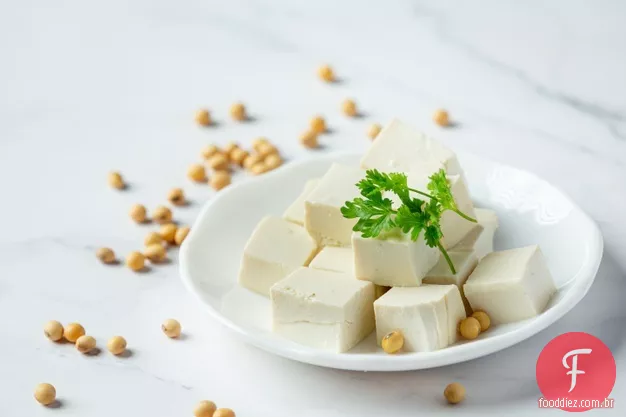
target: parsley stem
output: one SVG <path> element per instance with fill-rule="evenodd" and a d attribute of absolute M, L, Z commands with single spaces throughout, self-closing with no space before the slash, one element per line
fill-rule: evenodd
<path fill-rule="evenodd" d="M 416 189 L 410 188 L 409 186 L 408 190 L 416 193 L 429 198 L 437 200 L 436 199 L 435 197 L 429 194 Z"/>
<path fill-rule="evenodd" d="M 447 252 L 443 246 L 442 247 L 441 241 L 437 241 L 437 246 L 443 255 L 450 269 L 453 274 L 456 274 L 456 271 L 451 259 L 450 258 Z"/>
<path fill-rule="evenodd" d="M 476 223 L 477 223 L 477 220 L 473 218 L 468 216 L 455 207 L 454 209 L 450 209 L 461 217 L 471 222 Z"/>
<path fill-rule="evenodd" d="M 471 222 L 476 223 L 477 223 L 477 220 L 465 214 L 455 207 L 450 209 L 451 210 L 456 213 L 463 218 Z M 416 189 L 411 188 L 407 188 L 411 191 L 431 199 L 437 201 L 437 198 L 429 194 Z"/>

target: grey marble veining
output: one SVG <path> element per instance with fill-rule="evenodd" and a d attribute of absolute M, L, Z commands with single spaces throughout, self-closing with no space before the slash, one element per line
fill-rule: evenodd
<path fill-rule="evenodd" d="M 0 308 L 5 336 L 0 345 L 0 417 L 42 416 L 61 412 L 64 416 L 155 415 L 190 415 L 195 403 L 205 397 L 235 409 L 239 416 L 378 416 L 386 412 L 401 416 L 453 414 L 526 416 L 536 413 L 539 394 L 533 374 L 538 353 L 550 339 L 566 331 L 588 331 L 604 340 L 617 358 L 618 378 L 612 395 L 617 409 L 591 412 L 587 415 L 623 415 L 626 390 L 621 369 L 625 355 L 626 233 L 626 54 L 624 50 L 626 5 L 616 1 L 517 2 L 512 0 L 475 2 L 395 1 L 377 3 L 321 0 L 315 2 L 114 0 L 103 3 L 34 0 L 0 5 L 0 177 L 3 227 L 0 236 Z M 312 114 L 323 113 L 334 133 L 324 138 L 324 151 L 367 149 L 366 126 L 400 116 L 453 146 L 532 171 L 564 190 L 597 221 L 605 237 L 605 255 L 594 285 L 581 303 L 558 323 L 517 346 L 471 362 L 427 371 L 383 374 L 347 372 L 317 368 L 274 357 L 243 344 L 207 317 L 178 282 L 175 251 L 171 263 L 137 276 L 123 266 L 103 267 L 94 258 L 94 248 L 108 245 L 121 255 L 138 248 L 151 226 L 135 226 L 127 217 L 129 206 L 138 201 L 151 208 L 164 201 L 169 188 L 182 185 L 194 204 L 174 212 L 180 222 L 191 225 L 202 204 L 214 194 L 205 186 L 190 184 L 185 177 L 187 165 L 198 160 L 202 145 L 236 140 L 247 145 L 255 136 L 270 136 L 290 161 L 311 155 L 296 141 Z M 106 352 L 87 358 L 68 345 L 50 344 L 42 335 L 42 323 L 53 318 L 64 322 L 81 321 L 102 347 L 109 336 L 124 334 L 133 353 L 129 358 L 116 358 Z M 45 380 L 56 385 L 62 409 L 44 410 L 31 399 L 34 385 Z M 452 411 L 441 401 L 442 388 L 454 379 L 467 385 L 468 400 Z M 237 99 L 245 102 L 257 121 L 242 125 L 228 121 L 228 106 Z M 187 338 L 176 342 L 164 338 L 158 325 L 169 316 L 182 322 Z M 209 107 L 220 126 L 201 130 L 193 124 L 193 112 L 200 106 Z M 132 187 L 121 194 L 106 187 L 106 173 L 113 168 L 122 171 Z M 353 96 L 367 117 L 348 121 L 338 112 L 342 99 Z M 330 87 L 314 77 L 317 65 L 330 62 L 343 81 Z M 430 121 L 433 109 L 447 107 L 458 126 L 442 131 Z"/>

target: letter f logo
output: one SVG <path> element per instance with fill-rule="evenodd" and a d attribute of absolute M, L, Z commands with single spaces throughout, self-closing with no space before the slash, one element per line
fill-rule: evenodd
<path fill-rule="evenodd" d="M 575 388 L 576 384 L 577 375 L 581 374 L 585 374 L 585 372 L 581 370 L 578 370 L 578 355 L 583 354 L 590 354 L 592 351 L 592 349 L 585 348 L 579 349 L 572 350 L 568 352 L 563 356 L 562 361 L 563 366 L 567 369 L 571 369 L 567 362 L 568 357 L 572 357 L 572 361 L 571 370 L 566 373 L 566 375 L 571 375 L 571 385 L 568 393 L 571 392 Z"/>

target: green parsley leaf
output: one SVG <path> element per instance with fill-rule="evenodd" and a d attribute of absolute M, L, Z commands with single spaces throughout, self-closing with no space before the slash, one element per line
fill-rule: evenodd
<path fill-rule="evenodd" d="M 455 201 L 444 169 L 440 169 L 439 171 L 431 175 L 427 187 L 430 192 L 432 199 L 436 199 L 440 203 L 443 210 L 450 210 L 456 213 L 460 216 L 469 221 L 476 223 L 477 220 L 465 214 L 458 209 Z"/>
<path fill-rule="evenodd" d="M 356 198 L 352 201 L 347 201 L 341 209 L 341 212 L 344 217 L 350 219 L 357 218 L 358 220 L 352 230 L 362 232 L 363 237 L 368 238 L 377 237 L 380 233 L 388 231 L 396 227 L 393 217 L 396 211 L 392 209 L 392 200 L 383 197 L 379 191 L 373 191 L 365 198 Z"/>
<path fill-rule="evenodd" d="M 430 218 L 430 223 L 438 225 L 440 224 L 440 222 L 443 210 L 440 203 L 436 199 L 431 199 L 425 207 L 425 211 L 429 214 Z"/>
<path fill-rule="evenodd" d="M 466 215 L 459 210 L 453 197 L 445 171 L 441 169 L 429 177 L 429 182 L 427 186 L 429 193 L 408 187 L 407 175 L 403 173 L 384 173 L 377 170 L 367 170 L 365 178 L 356 184 L 363 198 L 356 198 L 351 201 L 347 201 L 341 209 L 341 213 L 345 218 L 358 219 L 352 230 L 360 232 L 364 238 L 374 238 L 395 228 L 400 228 L 404 234 L 410 234 L 412 240 L 417 241 L 423 231 L 423 238 L 427 246 L 439 249 L 446 260 L 452 272 L 455 273 L 455 268 L 447 252 L 441 243 L 443 236 L 440 223 L 443 212 L 447 210 L 451 210 L 469 221 L 476 222 L 476 220 Z M 383 197 L 383 192 L 392 192 L 399 197 L 402 204 L 397 210 L 393 209 L 391 200 Z M 429 198 L 427 202 L 421 199 L 411 197 L 410 192 Z"/>
<path fill-rule="evenodd" d="M 375 192 L 391 191 L 395 192 L 399 191 L 408 197 L 408 193 L 407 178 L 405 174 L 401 173 L 383 173 L 375 169 L 366 171 L 366 177 L 357 184 L 357 186 L 360 190 L 362 195 L 366 197 Z"/>
<path fill-rule="evenodd" d="M 440 240 L 443 236 L 439 225 L 430 225 L 425 228 L 424 238 L 428 246 L 433 247 L 437 247 Z"/>
<path fill-rule="evenodd" d="M 417 211 L 413 211 L 408 206 L 404 205 L 398 209 L 395 221 L 397 226 L 406 234 L 411 233 L 411 239 L 415 241 L 417 240 L 421 231 L 425 229 L 429 222 L 429 215 L 421 210 Z"/>
<path fill-rule="evenodd" d="M 429 182 L 427 187 L 431 194 L 444 208 L 449 209 L 456 208 L 456 204 L 454 200 L 446 174 L 446 173 L 442 168 L 439 171 L 433 174 L 429 178 Z"/>

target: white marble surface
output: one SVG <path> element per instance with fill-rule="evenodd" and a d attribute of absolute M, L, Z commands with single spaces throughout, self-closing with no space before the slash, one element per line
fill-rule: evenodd
<path fill-rule="evenodd" d="M 588 331 L 603 339 L 615 353 L 618 369 L 614 410 L 596 411 L 598 415 L 624 415 L 626 385 L 622 368 L 626 357 L 625 334 L 626 208 L 626 54 L 624 49 L 626 5 L 619 1 L 449 2 L 390 1 L 375 6 L 357 1 L 218 1 L 112 0 L 104 2 L 30 0 L 0 4 L 0 170 L 2 227 L 0 237 L 0 312 L 4 336 L 0 342 L 0 417 L 152 415 L 156 416 L 190 415 L 195 402 L 206 397 L 236 410 L 239 416 L 335 416 L 496 415 L 525 416 L 535 412 L 539 395 L 534 375 L 537 354 L 552 337 L 567 331 Z M 272 138 L 290 160 L 308 156 L 295 140 L 312 114 L 324 113 L 335 133 L 324 138 L 325 151 L 366 148 L 365 126 L 400 115 L 451 144 L 535 172 L 567 191 L 601 225 L 607 250 L 595 284 L 580 305 L 552 327 L 520 345 L 476 361 L 429 371 L 385 374 L 344 372 L 317 368 L 280 359 L 244 345 L 207 317 L 179 283 L 175 262 L 138 276 L 123 267 L 104 267 L 94 259 L 94 248 L 106 244 L 122 254 L 137 248 L 151 226 L 137 227 L 126 216 L 134 201 L 154 207 L 172 186 L 183 185 L 195 204 L 174 214 L 182 222 L 191 223 L 201 204 L 213 195 L 208 187 L 188 184 L 184 172 L 204 143 L 237 140 L 245 144 L 259 134 Z M 82 322 L 101 344 L 112 334 L 125 334 L 134 355 L 117 359 L 105 352 L 92 358 L 79 355 L 71 346 L 51 344 L 42 336 L 41 325 L 49 319 Z M 44 409 L 31 399 L 34 385 L 45 380 L 56 385 L 63 407 Z M 467 385 L 468 400 L 459 407 L 450 410 L 440 398 L 443 387 L 454 379 Z M 228 104 L 243 99 L 257 121 L 239 126 L 227 120 Z M 172 315 L 184 324 L 185 340 L 167 341 L 158 329 L 161 320 Z M 448 107 L 459 127 L 440 131 L 429 120 L 433 108 Z M 106 173 L 113 168 L 123 171 L 133 188 L 122 194 L 106 188 Z M 191 120 L 197 107 L 208 105 L 221 125 L 202 131 Z M 368 117 L 349 121 L 337 112 L 342 98 L 353 96 Z M 314 75 L 319 63 L 330 62 L 345 82 L 323 86 Z"/>

